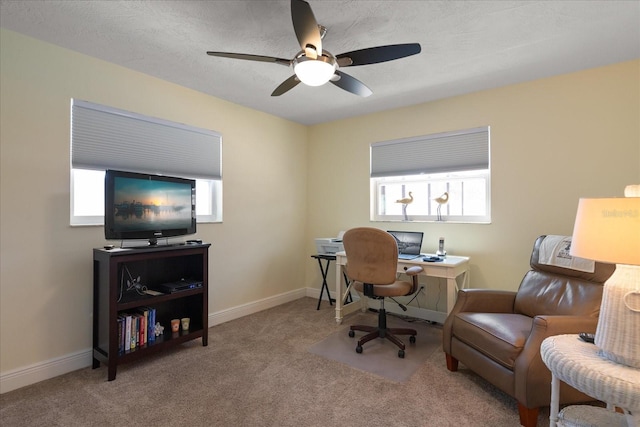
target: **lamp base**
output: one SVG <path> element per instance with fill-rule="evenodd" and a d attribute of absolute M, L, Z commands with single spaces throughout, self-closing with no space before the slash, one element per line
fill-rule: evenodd
<path fill-rule="evenodd" d="M 595 345 L 600 348 L 600 356 L 611 361 L 640 369 L 640 266 L 621 264 L 617 264 L 615 272 L 604 285 L 603 295 L 600 313 L 595 336 Z"/>

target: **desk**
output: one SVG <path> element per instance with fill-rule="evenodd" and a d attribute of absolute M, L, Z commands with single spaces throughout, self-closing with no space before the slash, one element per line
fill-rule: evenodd
<path fill-rule="evenodd" d="M 462 288 L 468 287 L 469 281 L 469 258 L 461 256 L 448 256 L 441 262 L 424 262 L 421 256 L 412 260 L 398 260 L 397 273 L 404 273 L 405 269 L 416 265 L 421 266 L 423 270 L 420 275 L 446 279 L 447 292 L 446 290 L 447 306 L 446 313 L 432 310 L 408 307 L 410 311 L 404 314 L 444 324 L 447 315 L 451 312 L 454 305 L 458 288 L 457 278 L 463 275 Z M 345 292 L 343 283 L 342 278 L 347 260 L 345 251 L 336 253 L 336 323 L 341 324 L 344 316 L 355 311 L 359 308 L 365 310 L 364 302 L 367 298 L 360 298 L 361 304 L 353 303 L 345 306 L 344 302 L 350 291 L 351 285 L 349 283 Z M 386 311 L 393 311 L 393 305 L 389 304 Z"/>
<path fill-rule="evenodd" d="M 583 342 L 578 335 L 559 335 L 546 338 L 541 345 L 541 356 L 543 361 L 552 373 L 550 417 L 550 427 L 555 427 L 558 421 L 559 399 L 559 384 L 560 380 L 586 394 L 607 404 L 609 408 L 616 406 L 625 410 L 626 414 L 627 424 L 631 427 L 640 425 L 640 370 L 613 362 L 598 355 L 598 347 L 593 344 Z M 603 417 L 615 417 L 616 413 L 600 408 L 587 407 L 591 411 L 598 410 L 603 412 Z M 573 408 L 580 408 L 573 406 L 564 409 Z M 608 421 L 606 425 L 614 425 Z"/>

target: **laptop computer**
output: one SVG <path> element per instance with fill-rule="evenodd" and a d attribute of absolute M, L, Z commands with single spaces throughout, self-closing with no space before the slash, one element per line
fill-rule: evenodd
<path fill-rule="evenodd" d="M 392 231 L 386 231 L 396 239 L 399 253 L 398 256 L 399 259 L 408 260 L 416 258 L 420 256 L 420 254 L 423 238 L 423 232 Z"/>

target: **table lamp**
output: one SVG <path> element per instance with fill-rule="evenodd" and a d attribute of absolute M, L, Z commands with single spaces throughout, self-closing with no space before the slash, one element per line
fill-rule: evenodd
<path fill-rule="evenodd" d="M 614 198 L 580 199 L 573 232 L 570 254 L 578 257 L 616 264 L 616 270 L 604 285 L 601 307 L 595 338 L 595 345 L 599 347 L 600 356 L 620 364 L 640 368 L 640 184 L 625 188 L 625 198 Z"/>

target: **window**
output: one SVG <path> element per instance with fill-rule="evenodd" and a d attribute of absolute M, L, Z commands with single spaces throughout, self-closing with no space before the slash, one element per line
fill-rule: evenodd
<path fill-rule="evenodd" d="M 109 169 L 119 169 L 128 171 L 154 173 L 196 179 L 196 212 L 198 222 L 222 222 L 222 212 L 221 136 L 215 132 L 77 100 L 71 100 L 71 198 L 70 225 L 102 225 L 104 221 L 104 170 Z"/>
<path fill-rule="evenodd" d="M 94 170 L 72 169 L 71 174 L 71 225 L 104 225 L 104 170 Z M 215 222 L 221 222 L 222 216 L 220 198 L 221 200 L 222 188 L 221 181 L 196 179 L 196 214 L 198 223 Z"/>
<path fill-rule="evenodd" d="M 487 223 L 491 222 L 490 205 L 489 127 L 465 130 L 371 144 L 371 221 L 438 221 Z M 439 203 L 436 199 L 443 197 L 446 192 L 445 201 Z M 405 199 L 411 203 L 398 202 Z"/>

